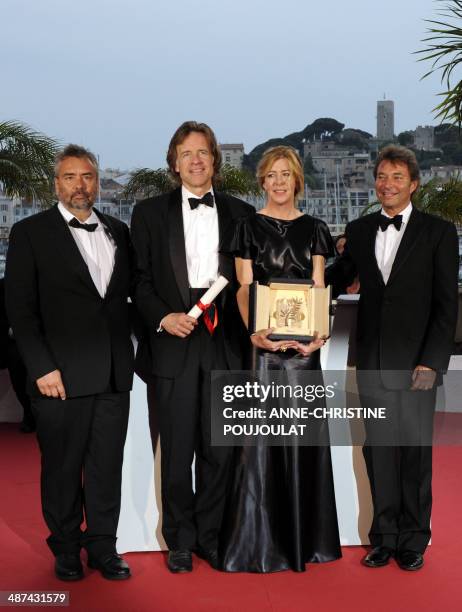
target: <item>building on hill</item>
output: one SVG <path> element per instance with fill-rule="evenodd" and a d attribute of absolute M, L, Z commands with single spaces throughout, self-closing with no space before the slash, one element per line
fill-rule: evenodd
<path fill-rule="evenodd" d="M 314 170 L 317 172 L 322 183 L 326 183 L 330 186 L 337 183 L 344 188 L 367 189 L 373 185 L 372 164 L 370 153 L 366 151 L 359 152 L 357 149 L 346 147 L 333 141 L 318 140 L 304 143 L 304 160 L 310 155 Z"/>
<path fill-rule="evenodd" d="M 434 126 L 418 126 L 414 132 L 414 139 L 413 148 L 419 150 L 423 150 L 430 151 L 435 149 L 434 138 Z"/>
<path fill-rule="evenodd" d="M 377 102 L 377 140 L 388 141 L 394 139 L 394 102 L 391 100 L 381 100 Z"/>
<path fill-rule="evenodd" d="M 223 164 L 227 164 L 236 168 L 241 169 L 244 155 L 244 145 L 241 143 L 237 144 L 221 144 L 219 145 L 222 155 L 223 160 Z"/>
<path fill-rule="evenodd" d="M 421 179 L 421 183 L 424 184 L 428 183 L 431 180 L 438 180 L 438 182 L 445 183 L 449 181 L 450 179 L 454 179 L 462 181 L 462 166 L 452 165 L 448 165 L 446 166 L 432 166 L 428 169 L 423 169 L 420 171 Z"/>

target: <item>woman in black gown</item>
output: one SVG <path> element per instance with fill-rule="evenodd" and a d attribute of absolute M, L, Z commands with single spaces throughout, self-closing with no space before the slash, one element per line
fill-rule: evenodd
<path fill-rule="evenodd" d="M 225 571 L 270 572 L 288 569 L 305 571 L 305 563 L 330 561 L 341 557 L 327 424 L 319 432 L 324 441 L 322 446 L 266 446 L 262 444 L 234 448 L 231 470 L 231 481 L 219 544 L 219 568 Z M 324 286 L 324 262 L 333 252 L 332 239 L 325 223 L 308 215 L 300 213 L 294 204 L 298 195 L 303 189 L 303 171 L 299 155 L 290 147 L 279 146 L 265 151 L 257 171 L 257 177 L 267 196 L 267 204 L 262 210 L 238 222 L 230 249 L 235 254 L 237 276 L 241 286 L 238 293 L 239 308 L 244 321 L 248 322 L 249 286 L 256 279 L 263 285 L 273 278 L 313 279 L 315 285 Z M 259 370 L 286 370 L 293 381 L 297 370 L 320 370 L 319 350 L 326 340 L 318 337 L 308 344 L 285 340 L 272 342 L 268 337 L 272 330 L 261 330 L 250 337 L 254 353 L 254 363 Z"/>

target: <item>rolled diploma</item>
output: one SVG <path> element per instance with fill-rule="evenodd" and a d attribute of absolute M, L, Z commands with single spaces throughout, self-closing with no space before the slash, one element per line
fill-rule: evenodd
<path fill-rule="evenodd" d="M 224 276 L 219 276 L 219 277 L 200 299 L 200 302 L 205 305 L 207 304 L 211 304 L 213 301 L 229 282 Z M 195 304 L 187 314 L 193 318 L 198 319 L 204 312 Z"/>

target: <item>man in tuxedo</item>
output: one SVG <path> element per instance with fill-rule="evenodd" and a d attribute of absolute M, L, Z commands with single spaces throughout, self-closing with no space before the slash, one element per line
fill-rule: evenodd
<path fill-rule="evenodd" d="M 381 211 L 367 215 L 348 224 L 346 230 L 346 262 L 354 263 L 349 275 L 359 274 L 361 289 L 357 326 L 357 357 L 358 385 L 363 405 L 385 406 L 387 418 L 382 422 L 366 421 L 366 443 L 363 450 L 370 482 L 374 509 L 370 538 L 372 549 L 362 561 L 368 567 L 384 567 L 394 555 L 403 570 L 419 570 L 423 565 L 423 554 L 430 538 L 432 451 L 431 442 L 437 383 L 441 385 L 441 374 L 447 369 L 454 339 L 458 305 L 458 241 L 455 225 L 440 218 L 418 211 L 410 201 L 419 184 L 419 169 L 414 153 L 403 147 L 390 145 L 380 151 L 374 169 L 376 192 L 382 207 Z"/>
<path fill-rule="evenodd" d="M 42 460 L 41 486 L 43 514 L 50 532 L 47 542 L 55 557 L 55 574 L 61 580 L 78 580 L 84 576 L 79 553 L 82 546 L 87 550 L 89 567 L 97 568 L 106 579 L 122 580 L 130 576 L 128 565 L 117 555 L 115 546 L 120 504 L 120 494 L 123 451 L 128 421 L 129 397 L 133 375 L 133 354 L 127 304 L 131 280 L 131 258 L 128 228 L 123 223 L 92 208 L 98 191 L 98 168 L 95 156 L 81 146 L 69 145 L 56 157 L 55 188 L 59 202 L 56 206 L 16 223 L 11 230 L 6 269 L 6 307 L 16 342 L 26 365 Z M 85 531 L 80 531 L 84 518 L 86 523 Z"/>
<path fill-rule="evenodd" d="M 192 571 L 192 550 L 216 567 L 217 560 L 217 538 L 223 510 L 229 449 L 211 446 L 210 374 L 212 370 L 240 369 L 242 348 L 245 331 L 238 312 L 235 298 L 236 286 L 233 257 L 220 252 L 223 241 L 232 229 L 235 218 L 250 213 L 252 207 L 238 199 L 215 191 L 212 185 L 221 165 L 221 154 L 212 130 L 205 124 L 189 121 L 181 125 L 172 137 L 167 156 L 170 172 L 181 186 L 170 193 L 140 202 L 135 208 L 131 222 L 132 239 L 136 255 L 138 277 L 136 293 L 136 303 L 149 330 L 147 344 L 140 346 L 137 361 L 143 371 L 150 369 L 152 377 L 148 384 L 148 393 L 154 400 L 155 419 L 158 423 L 161 447 L 163 534 L 169 550 L 168 567 L 173 572 Z M 216 299 L 214 307 L 197 321 L 186 314 L 221 273 L 231 283 Z M 193 491 L 191 468 L 195 455 L 195 495 Z M 215 314 L 216 310 L 218 324 L 214 330 Z"/>

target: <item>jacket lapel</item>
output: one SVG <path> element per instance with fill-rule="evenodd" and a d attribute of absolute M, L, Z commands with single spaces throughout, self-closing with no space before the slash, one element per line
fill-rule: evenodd
<path fill-rule="evenodd" d="M 219 268 L 218 273 L 226 278 L 230 281 L 233 279 L 234 264 L 234 260 L 231 256 L 226 256 L 221 250 L 224 244 L 228 238 L 233 226 L 233 219 L 229 207 L 224 200 L 222 194 L 218 193 L 215 193 L 215 200 L 217 208 L 219 231 Z"/>
<path fill-rule="evenodd" d="M 382 213 L 378 212 L 377 213 L 373 213 L 367 216 L 368 224 L 367 230 L 364 237 L 365 244 L 364 245 L 364 251 L 365 257 L 369 260 L 371 268 L 371 274 L 376 277 L 377 281 L 384 286 L 383 278 L 378 265 L 375 253 L 375 247 L 378 225 L 378 217 Z"/>
<path fill-rule="evenodd" d="M 110 218 L 99 211 L 95 209 L 93 209 L 101 222 L 107 229 L 113 241 L 115 246 L 114 261 L 114 265 L 112 274 L 106 291 L 105 297 L 110 293 L 119 275 L 121 267 L 122 246 L 122 237 Z"/>
<path fill-rule="evenodd" d="M 50 222 L 49 227 L 53 234 L 52 244 L 54 243 L 59 250 L 63 254 L 63 259 L 67 264 L 82 280 L 90 290 L 99 296 L 99 294 L 94 284 L 85 261 L 82 257 L 77 245 L 67 224 L 56 205 L 49 210 Z"/>
<path fill-rule="evenodd" d="M 409 220 L 395 257 L 389 279 L 388 284 L 392 282 L 403 265 L 414 247 L 418 237 L 420 236 L 423 220 L 423 215 L 413 207 Z"/>
<path fill-rule="evenodd" d="M 171 193 L 168 208 L 168 220 L 169 238 L 168 242 L 171 262 L 177 284 L 185 309 L 189 308 L 190 302 L 189 283 L 188 278 L 184 231 L 182 208 L 182 202 L 181 187 Z"/>

